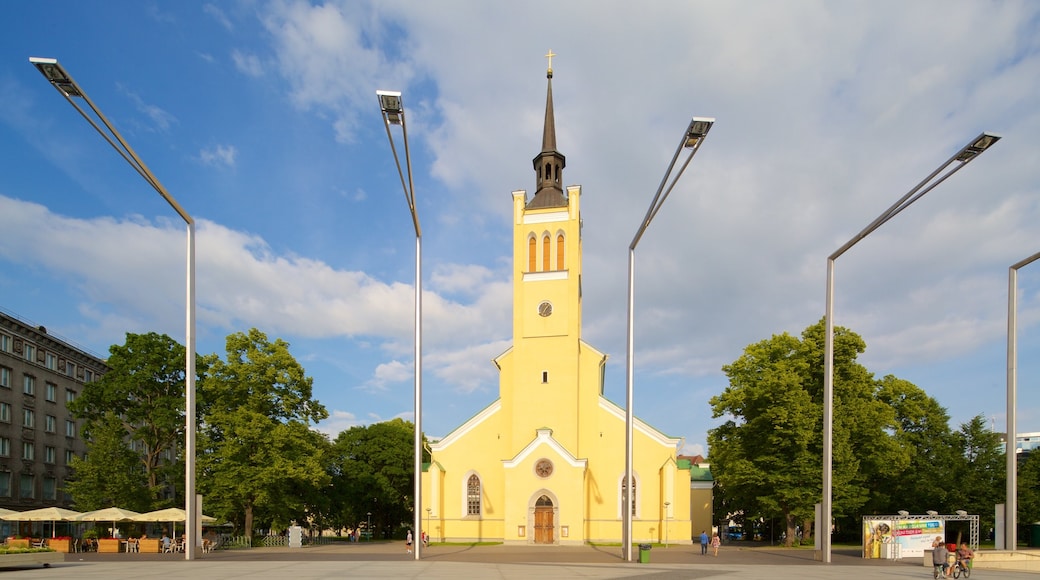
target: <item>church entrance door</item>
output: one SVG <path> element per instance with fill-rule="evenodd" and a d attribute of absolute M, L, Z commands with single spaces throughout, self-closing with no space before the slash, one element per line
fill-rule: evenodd
<path fill-rule="evenodd" d="M 536 544 L 554 544 L 554 509 L 551 499 L 544 495 L 537 500 L 534 515 L 535 536 L 534 540 Z"/>

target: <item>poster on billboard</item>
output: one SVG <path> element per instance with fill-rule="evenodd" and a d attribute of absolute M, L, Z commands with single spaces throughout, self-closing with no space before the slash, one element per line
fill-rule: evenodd
<path fill-rule="evenodd" d="M 881 558 L 893 558 L 922 557 L 926 549 L 930 550 L 936 536 L 945 536 L 943 521 L 939 519 L 907 519 L 896 516 L 891 519 L 872 518 L 864 519 L 863 540 L 863 557 L 868 559 Z"/>

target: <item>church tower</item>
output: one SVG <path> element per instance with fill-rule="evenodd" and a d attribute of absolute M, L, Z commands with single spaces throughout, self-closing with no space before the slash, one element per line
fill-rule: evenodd
<path fill-rule="evenodd" d="M 445 437 L 430 444 L 431 460 L 423 475 L 423 499 L 429 531 L 434 541 L 499 541 L 517 544 L 577 544 L 618 541 L 625 509 L 632 512 L 636 538 L 667 538 L 690 538 L 689 464 L 677 462 L 676 449 L 681 440 L 665 435 L 636 418 L 634 438 L 634 487 L 630 502 L 623 501 L 625 411 L 602 395 L 606 355 L 582 340 L 582 251 L 581 186 L 563 186 L 564 155 L 557 149 L 550 50 L 541 151 L 533 158 L 536 191 L 530 198 L 526 191 L 513 191 L 513 319 L 511 347 L 492 360 L 499 370 L 499 397 Z"/>

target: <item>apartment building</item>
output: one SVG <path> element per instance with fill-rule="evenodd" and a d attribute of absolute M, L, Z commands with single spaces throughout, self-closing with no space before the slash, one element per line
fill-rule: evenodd
<path fill-rule="evenodd" d="M 103 359 L 49 333 L 45 328 L 0 310 L 0 507 L 20 511 L 51 506 L 70 507 L 70 498 L 63 492 L 65 479 L 71 474 L 69 465 L 74 456 L 83 457 L 87 446 L 81 435 L 81 421 L 77 421 L 66 408 L 94 380 L 109 370 Z"/>

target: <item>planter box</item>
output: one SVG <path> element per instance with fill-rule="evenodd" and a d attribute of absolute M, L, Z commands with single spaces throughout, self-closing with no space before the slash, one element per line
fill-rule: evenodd
<path fill-rule="evenodd" d="M 122 540 L 113 538 L 102 538 L 98 540 L 98 553 L 119 553 L 121 549 Z"/>
<path fill-rule="evenodd" d="M 7 543 L 7 547 L 17 547 L 28 548 L 30 547 L 28 538 L 8 538 Z"/>
<path fill-rule="evenodd" d="M 64 554 L 56 552 L 34 552 L 32 553 L 25 553 L 0 555 L 0 567 L 22 567 L 35 564 L 41 564 L 45 567 L 49 567 L 52 562 L 64 562 Z"/>
<path fill-rule="evenodd" d="M 57 552 L 68 553 L 72 551 L 71 547 L 72 541 L 71 539 L 61 539 L 47 538 L 47 547 L 52 549 Z"/>
<path fill-rule="evenodd" d="M 139 552 L 144 553 L 160 553 L 161 539 L 146 538 L 139 540 Z"/>

